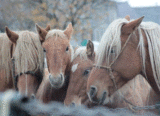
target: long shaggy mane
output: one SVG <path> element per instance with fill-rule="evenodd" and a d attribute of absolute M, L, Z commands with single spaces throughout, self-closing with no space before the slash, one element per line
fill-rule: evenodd
<path fill-rule="evenodd" d="M 139 45 L 138 45 L 140 52 L 141 57 L 142 55 L 143 67 L 143 71 L 145 71 L 145 55 L 144 40 L 141 30 L 143 30 L 144 31 L 147 38 L 149 54 L 150 56 L 150 60 L 152 67 L 154 78 L 156 82 L 159 89 L 160 91 L 160 68 L 159 70 L 160 64 L 160 57 L 159 59 L 160 53 L 160 27 L 158 24 L 151 22 L 142 22 L 140 26 L 138 27 L 139 37 Z M 99 66 L 101 66 L 104 60 L 105 61 L 106 61 L 108 67 L 113 59 L 114 60 L 118 55 L 119 55 L 122 48 L 121 45 L 121 39 L 120 37 L 121 33 L 121 29 L 123 25 L 130 22 L 131 21 L 127 21 L 124 17 L 124 19 L 118 19 L 112 22 L 109 26 L 105 33 L 103 35 L 100 43 L 98 48 L 96 61 L 97 61 L 96 65 Z M 132 32 L 129 37 L 133 36 L 135 32 Z M 111 54 L 111 50 L 114 50 L 115 54 Z"/>
<path fill-rule="evenodd" d="M 81 59 L 83 59 L 87 60 L 88 59 L 87 56 L 86 51 L 86 47 L 78 47 L 75 51 L 74 55 L 73 60 L 77 58 L 79 55 Z"/>
<path fill-rule="evenodd" d="M 23 73 L 27 71 L 32 71 L 36 72 L 37 71 L 41 71 L 41 72 L 43 76 L 44 60 L 44 56 L 43 49 L 40 42 L 38 35 L 32 32 L 26 31 L 21 31 L 19 32 L 18 33 L 19 37 L 17 41 L 15 51 L 13 56 L 15 59 L 15 65 L 16 73 L 18 74 Z"/>
<path fill-rule="evenodd" d="M 5 34 L 1 33 L 0 36 L 0 70 L 4 70 L 5 72 L 6 77 L 7 79 L 12 76 L 10 75 L 12 74 L 11 71 L 11 66 L 12 68 L 11 61 L 11 51 L 12 43 L 9 39 L 7 35 L 4 33 Z"/>

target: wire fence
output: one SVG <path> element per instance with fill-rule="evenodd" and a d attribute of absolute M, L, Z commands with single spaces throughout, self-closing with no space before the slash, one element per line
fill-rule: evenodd
<path fill-rule="evenodd" d="M 132 116 L 137 115 L 137 114 L 132 112 L 126 108 L 109 109 L 104 107 L 95 107 L 90 109 L 84 106 L 76 107 L 67 107 L 65 106 L 61 103 L 56 102 L 52 102 L 48 104 L 43 104 L 36 100 L 26 98 L 26 97 L 21 96 L 18 94 L 12 91 L 7 92 L 2 94 L 0 94 L 0 116 L 31 116 L 29 115 L 36 116 L 38 115 L 53 116 L 92 116 Z M 137 109 L 158 109 L 160 108 L 160 104 L 158 105 L 142 107 L 137 107 Z M 151 116 L 156 116 L 156 114 L 150 112 L 146 112 L 140 115 Z"/>

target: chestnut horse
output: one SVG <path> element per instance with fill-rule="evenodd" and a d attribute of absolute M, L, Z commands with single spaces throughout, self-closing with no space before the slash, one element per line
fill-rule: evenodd
<path fill-rule="evenodd" d="M 68 106 L 69 105 L 75 105 L 77 106 L 83 104 L 88 104 L 88 97 L 86 93 L 87 79 L 91 69 L 92 69 L 95 57 L 94 47 L 93 43 L 89 40 L 87 44 L 87 47 L 80 47 L 76 49 L 74 55 L 73 60 L 71 66 L 72 67 L 71 69 L 69 85 L 67 91 L 66 97 L 64 103 L 64 104 Z"/>
<path fill-rule="evenodd" d="M 95 67 L 91 71 L 87 84 L 87 92 L 89 97 L 92 102 L 96 102 L 102 104 L 109 104 L 113 95 L 127 83 L 128 81 L 133 79 L 136 75 L 141 74 L 148 82 L 156 93 L 158 95 L 160 95 L 160 70 L 159 68 L 160 62 L 159 58 L 160 54 L 160 27 L 158 24 L 151 22 L 145 22 L 141 23 L 144 17 L 134 20 L 129 21 L 129 17 L 122 19 L 118 19 L 112 22 L 102 37 L 97 53 L 97 56 L 95 62 Z M 126 97 L 121 95 L 123 99 Z M 146 89 L 144 86 L 142 89 Z M 120 96 L 120 92 L 119 93 Z"/>
<path fill-rule="evenodd" d="M 66 106 L 73 105 L 77 106 L 82 105 L 80 104 L 87 105 L 88 107 L 92 107 L 95 105 L 99 105 L 97 104 L 93 104 L 89 102 L 89 98 L 88 98 L 86 90 L 87 88 L 87 79 L 92 68 L 94 64 L 95 54 L 94 50 L 94 46 L 90 40 L 87 45 L 87 47 L 79 47 L 79 48 L 75 50 L 74 58 L 71 67 L 72 67 L 70 77 L 69 86 L 68 86 L 66 98 L 65 97 L 64 103 Z M 148 95 L 151 89 L 150 85 L 148 84 L 146 80 L 142 78 L 143 77 L 139 75 L 134 79 L 126 83 L 119 91 L 122 91 L 123 95 L 131 102 L 135 105 L 140 106 L 145 106 L 147 101 L 149 100 L 148 97 Z M 112 97 L 112 102 L 111 104 L 107 104 L 106 106 L 112 108 L 122 108 L 126 107 L 130 109 L 131 108 L 130 105 L 126 104 L 126 103 L 118 94 L 114 94 Z M 141 88 L 146 88 L 144 89 Z"/>
<path fill-rule="evenodd" d="M 12 62 L 10 61 L 10 64 L 12 64 L 10 67 L 12 71 L 12 75 L 13 79 L 12 83 L 13 83 L 16 90 L 20 92 L 19 93 L 29 97 L 34 97 L 39 86 L 42 80 L 43 76 L 44 63 L 44 58 L 43 49 L 41 45 L 40 40 L 37 34 L 32 32 L 27 31 L 23 31 L 15 32 L 11 31 L 7 26 L 6 28 L 6 33 L 8 37 L 12 44 L 12 47 L 9 53 L 12 52 L 12 54 L 10 58 L 12 57 Z M 45 28 L 48 29 L 49 27 Z"/>
<path fill-rule="evenodd" d="M 37 30 L 41 39 L 42 45 L 43 48 L 46 53 L 46 58 L 48 71 L 48 75 L 44 78 L 39 88 L 37 93 L 36 98 L 39 99 L 45 103 L 47 103 L 51 101 L 61 101 L 63 102 L 65 97 L 68 86 L 69 76 L 70 72 L 70 68 L 71 62 L 73 58 L 73 50 L 71 44 L 70 46 L 70 41 L 72 33 L 73 27 L 72 29 L 72 24 L 69 24 L 67 28 L 64 31 L 55 29 L 51 30 L 48 32 L 43 29 L 37 25 L 36 24 Z"/>

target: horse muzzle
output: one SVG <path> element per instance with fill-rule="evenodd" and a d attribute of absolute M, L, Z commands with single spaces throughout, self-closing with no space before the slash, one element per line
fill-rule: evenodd
<path fill-rule="evenodd" d="M 97 94 L 98 90 L 96 86 L 91 86 L 89 92 L 88 91 L 88 96 L 91 102 L 98 104 L 103 105 L 105 100 L 107 96 L 107 92 L 105 91 L 102 93 L 103 94 L 99 96 L 101 97 L 97 97 L 98 95 Z"/>
<path fill-rule="evenodd" d="M 55 77 L 50 74 L 49 75 L 49 80 L 52 87 L 57 88 L 57 89 L 62 87 L 64 83 L 64 79 L 65 81 L 63 74 L 59 74 L 59 75 Z"/>

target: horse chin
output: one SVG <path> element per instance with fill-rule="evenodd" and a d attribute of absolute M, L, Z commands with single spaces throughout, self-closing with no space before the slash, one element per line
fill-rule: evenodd
<path fill-rule="evenodd" d="M 105 105 L 110 103 L 110 98 L 105 91 L 100 98 L 95 97 L 93 98 L 90 97 L 89 93 L 87 93 L 90 101 L 93 103 L 101 105 Z"/>
<path fill-rule="evenodd" d="M 89 100 L 93 103 L 98 104 L 99 103 L 97 97 L 95 97 L 93 98 L 92 96 L 92 99 L 89 92 L 87 93 Z"/>

